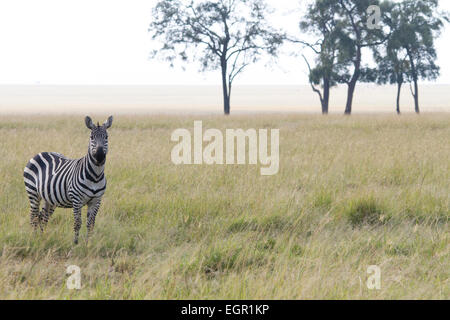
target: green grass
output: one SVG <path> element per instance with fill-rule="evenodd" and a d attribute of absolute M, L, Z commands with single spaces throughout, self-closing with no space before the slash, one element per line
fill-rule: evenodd
<path fill-rule="evenodd" d="M 86 245 L 84 224 L 79 245 L 73 247 L 72 212 L 67 209 L 57 209 L 44 233 L 33 233 L 29 221 L 29 209 L 22 178 L 23 167 L 34 154 L 44 151 L 56 151 L 72 158 L 84 156 L 89 136 L 81 116 L 2 116 L 0 122 L 0 299 L 343 299 L 449 299 L 450 247 L 449 243 L 450 165 L 450 114 L 416 116 L 329 116 L 283 115 L 218 117 L 118 116 L 110 130 L 110 149 L 106 170 L 108 184 L 92 239 Z M 174 166 L 170 160 L 172 130 L 180 127 L 192 130 L 194 120 L 203 120 L 204 131 L 208 128 L 280 128 L 280 172 L 273 176 L 260 176 L 259 166 Z M 82 290 L 66 289 L 66 267 L 73 264 L 81 267 Z M 368 290 L 365 284 L 369 265 L 379 265 L 382 273 L 382 290 Z"/>

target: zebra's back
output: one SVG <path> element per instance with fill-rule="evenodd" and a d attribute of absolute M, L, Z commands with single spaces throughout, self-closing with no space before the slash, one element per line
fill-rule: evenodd
<path fill-rule="evenodd" d="M 52 205 L 62 207 L 72 207 L 72 202 L 69 196 L 69 183 L 72 175 L 73 169 L 80 160 L 73 160 L 67 158 L 61 154 L 52 152 L 42 152 L 31 158 L 24 170 L 24 180 L 26 189 L 28 193 L 35 194 L 40 198 Z"/>

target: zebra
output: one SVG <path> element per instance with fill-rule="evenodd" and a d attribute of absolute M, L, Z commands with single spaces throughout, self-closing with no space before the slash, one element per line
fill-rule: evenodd
<path fill-rule="evenodd" d="M 56 207 L 73 208 L 74 220 L 74 244 L 78 244 L 79 233 L 82 223 L 81 212 L 83 206 L 88 205 L 87 220 L 87 242 L 93 230 L 97 213 L 100 207 L 102 197 L 106 189 L 106 180 L 104 171 L 108 149 L 108 135 L 107 130 L 112 126 L 113 116 L 109 117 L 103 125 L 93 123 L 90 117 L 86 115 L 85 122 L 87 128 L 91 130 L 88 151 L 84 157 L 75 160 L 69 159 L 61 154 L 52 152 L 43 152 L 36 155 L 29 161 L 24 170 L 24 181 L 30 204 L 30 222 L 34 230 L 39 226 L 43 232 Z M 39 211 L 41 200 L 45 200 L 42 211 Z"/>

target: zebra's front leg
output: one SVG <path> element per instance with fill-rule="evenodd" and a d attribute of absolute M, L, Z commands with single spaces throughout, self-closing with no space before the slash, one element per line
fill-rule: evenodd
<path fill-rule="evenodd" d="M 96 216 L 100 207 L 101 202 L 101 198 L 94 198 L 88 203 L 87 222 L 87 242 L 91 235 L 95 225 L 95 222 Z"/>
<path fill-rule="evenodd" d="M 82 223 L 81 213 L 82 205 L 78 204 L 74 204 L 73 210 L 74 216 L 74 244 L 78 244 L 79 233 Z"/>
<path fill-rule="evenodd" d="M 30 202 L 31 207 L 30 216 L 30 222 L 32 226 L 34 231 L 37 231 L 37 229 L 39 225 L 40 220 L 39 217 L 39 208 L 40 204 L 36 199 L 34 202 L 34 200 Z"/>

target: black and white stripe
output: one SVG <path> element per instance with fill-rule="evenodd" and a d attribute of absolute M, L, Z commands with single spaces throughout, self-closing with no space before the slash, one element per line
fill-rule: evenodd
<path fill-rule="evenodd" d="M 107 129 L 112 125 L 112 115 L 102 126 L 93 124 L 90 116 L 85 119 L 86 125 L 91 131 L 88 153 L 83 158 L 71 160 L 58 153 L 48 152 L 39 153 L 30 160 L 24 170 L 24 181 L 31 208 L 30 218 L 32 226 L 36 229 L 38 225 L 43 230 L 56 207 L 73 208 L 74 218 L 74 243 L 78 243 L 79 232 L 82 223 L 81 216 L 81 210 L 83 206 L 88 205 L 87 222 L 88 238 L 93 229 L 97 213 L 99 209 L 102 197 L 106 189 L 106 181 L 104 170 L 108 148 L 108 140 Z M 40 201 L 44 199 L 44 208 L 40 211 Z"/>

